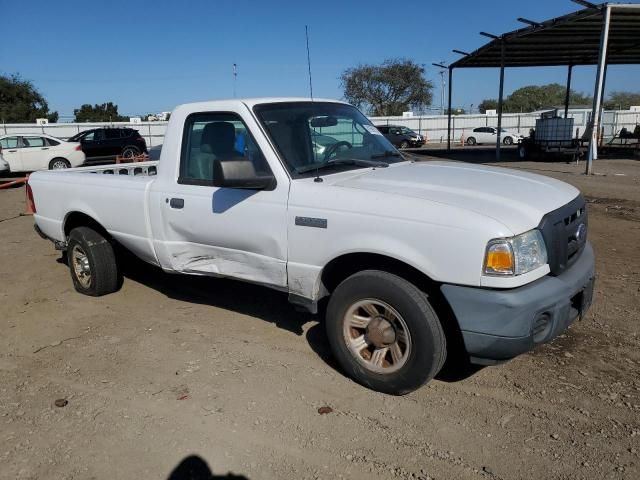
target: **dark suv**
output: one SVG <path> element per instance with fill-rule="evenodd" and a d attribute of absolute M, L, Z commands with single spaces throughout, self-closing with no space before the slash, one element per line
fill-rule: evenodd
<path fill-rule="evenodd" d="M 137 130 L 130 128 L 98 128 L 80 132 L 72 137 L 67 141 L 74 142 L 80 142 L 83 151 L 87 158 L 104 158 L 119 155 L 126 157 L 133 157 L 142 153 L 147 153 L 147 148 L 146 143 Z"/>
<path fill-rule="evenodd" d="M 400 148 L 417 147 L 424 145 L 425 141 L 423 137 L 409 128 L 403 126 L 390 125 L 376 126 L 376 128 L 395 146 Z"/>

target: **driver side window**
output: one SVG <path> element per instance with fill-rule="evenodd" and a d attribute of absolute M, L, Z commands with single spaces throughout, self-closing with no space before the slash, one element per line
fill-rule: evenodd
<path fill-rule="evenodd" d="M 180 163 L 180 175 L 178 183 L 185 184 L 209 186 L 213 186 L 213 165 L 215 160 L 225 161 L 236 160 L 250 160 L 254 166 L 255 172 L 259 175 L 271 174 L 271 171 L 265 158 L 241 118 L 236 113 L 198 113 L 188 117 L 185 123 Z"/>

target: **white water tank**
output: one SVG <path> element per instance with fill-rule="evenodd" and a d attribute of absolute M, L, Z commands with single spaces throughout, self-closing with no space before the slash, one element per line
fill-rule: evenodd
<path fill-rule="evenodd" d="M 574 121 L 572 117 L 568 118 L 558 117 L 544 117 L 536 119 L 535 138 L 536 143 L 544 144 L 550 147 L 569 147 L 572 145 Z"/>

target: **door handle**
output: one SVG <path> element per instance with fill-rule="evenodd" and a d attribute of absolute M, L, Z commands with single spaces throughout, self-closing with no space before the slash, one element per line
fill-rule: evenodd
<path fill-rule="evenodd" d="M 8 152 L 14 153 L 18 151 L 16 150 L 8 150 Z"/>
<path fill-rule="evenodd" d="M 41 150 L 47 150 L 50 148 L 46 147 L 42 147 Z"/>
<path fill-rule="evenodd" d="M 184 199 L 180 198 L 171 198 L 169 204 L 171 208 L 178 209 L 182 209 L 184 206 Z"/>

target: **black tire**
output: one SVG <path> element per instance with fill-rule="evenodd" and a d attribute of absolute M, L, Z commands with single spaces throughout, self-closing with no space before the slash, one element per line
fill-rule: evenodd
<path fill-rule="evenodd" d="M 477 143 L 475 138 L 473 137 L 468 137 L 466 140 L 466 144 L 469 146 L 473 146 Z"/>
<path fill-rule="evenodd" d="M 357 382 L 376 391 L 396 395 L 403 395 L 418 388 L 433 378 L 441 370 L 446 358 L 446 339 L 440 322 L 425 293 L 409 282 L 393 274 L 375 270 L 366 270 L 350 276 L 339 285 L 332 294 L 327 307 L 326 320 L 326 331 L 332 351 L 339 363 L 347 374 Z M 368 350 L 378 348 L 371 341 L 369 326 L 363 329 L 366 333 L 353 333 L 351 325 L 345 327 L 347 312 L 353 312 L 354 305 L 370 301 L 379 301 L 391 306 L 402 319 L 408 331 L 403 338 L 408 339 L 403 356 L 403 362 L 398 362 L 398 369 L 387 372 L 377 372 L 365 365 L 372 360 L 364 358 Z M 367 341 L 367 346 L 360 348 L 359 353 L 353 353 L 347 344 L 359 336 Z M 390 351 L 383 361 L 391 364 L 395 361 Z M 399 341 L 398 330 L 393 327 L 395 341 Z"/>
<path fill-rule="evenodd" d="M 120 275 L 113 247 L 110 242 L 99 233 L 89 227 L 77 227 L 70 232 L 67 249 L 68 264 L 75 289 L 80 293 L 91 296 L 101 296 L 117 291 L 120 285 Z M 88 282 L 86 275 L 88 267 Z"/>
<path fill-rule="evenodd" d="M 512 145 L 514 142 L 512 137 L 508 136 L 504 138 L 503 143 L 505 145 Z"/>
<path fill-rule="evenodd" d="M 71 166 L 70 162 L 67 159 L 59 157 L 52 159 L 49 163 L 49 167 L 48 165 L 49 170 L 70 168 Z"/>
<path fill-rule="evenodd" d="M 127 146 L 123 148 L 122 152 L 122 156 L 126 158 L 130 158 L 141 155 L 140 154 L 140 149 L 134 146 Z"/>
<path fill-rule="evenodd" d="M 409 147 L 409 145 L 408 141 L 404 140 L 400 143 L 400 149 L 405 149 Z"/>

